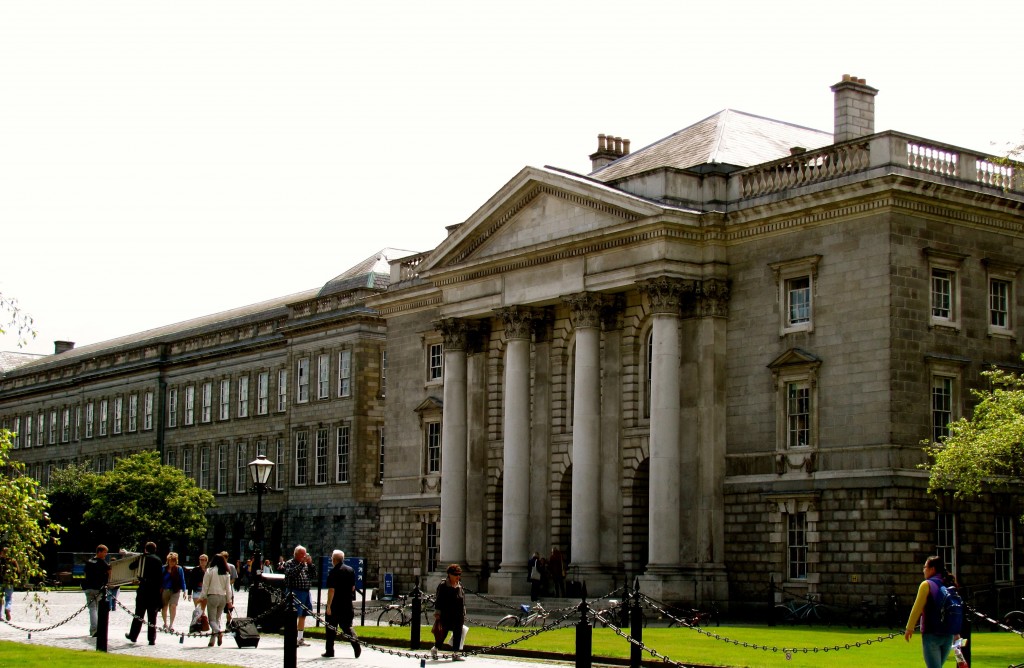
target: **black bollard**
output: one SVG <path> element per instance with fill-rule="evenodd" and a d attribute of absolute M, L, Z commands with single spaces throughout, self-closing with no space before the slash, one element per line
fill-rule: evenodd
<path fill-rule="evenodd" d="M 630 654 L 630 664 L 631 668 L 640 668 L 642 660 L 641 648 L 638 643 L 642 643 L 643 633 L 643 604 L 640 593 L 639 586 L 639 579 L 635 577 L 633 593 L 627 599 L 630 603 L 630 634 L 636 642 L 630 643 L 631 647 Z"/>
<path fill-rule="evenodd" d="M 99 595 L 100 599 L 96 604 L 98 606 L 96 644 L 96 650 L 102 652 L 107 652 L 108 627 L 109 621 L 110 605 L 109 592 L 105 585 L 100 591 Z"/>
<path fill-rule="evenodd" d="M 580 618 L 576 626 L 576 668 L 591 668 L 592 664 L 592 628 L 588 616 L 588 612 L 586 584 L 583 585 L 581 602 L 578 609 L 580 614 Z"/>
<path fill-rule="evenodd" d="M 768 591 L 768 627 L 775 627 L 775 617 L 774 613 L 775 597 L 774 592 L 775 590 L 774 575 L 771 573 Z"/>
<path fill-rule="evenodd" d="M 284 651 L 283 664 L 284 668 L 297 668 L 297 629 L 295 619 L 293 615 L 286 615 L 286 620 L 283 631 L 284 643 Z M 288 610 L 294 610 L 296 601 L 293 593 L 289 592 L 285 604 Z"/>
<path fill-rule="evenodd" d="M 422 593 L 419 586 L 420 582 L 418 575 L 416 579 L 416 584 L 411 594 L 412 598 L 411 617 L 410 625 L 411 629 L 411 635 L 410 642 L 412 651 L 420 649 L 420 642 L 421 628 L 420 619 L 422 604 Z"/>

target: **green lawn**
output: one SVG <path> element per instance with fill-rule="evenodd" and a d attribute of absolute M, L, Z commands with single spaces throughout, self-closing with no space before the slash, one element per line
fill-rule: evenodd
<path fill-rule="evenodd" d="M 748 626 L 731 625 L 703 629 L 707 634 L 688 629 L 649 628 L 644 630 L 644 644 L 675 662 L 734 668 L 764 668 L 784 666 L 843 668 L 918 668 L 922 665 L 920 637 L 916 635 L 909 644 L 900 635 L 889 640 L 889 631 L 864 629 Z M 971 640 L 973 648 L 972 666 L 1001 668 L 1024 661 L 1024 638 L 1006 632 L 976 632 Z M 575 629 L 565 628 L 547 632 L 517 644 L 513 648 L 565 654 L 570 662 L 575 654 Z M 593 635 L 593 656 L 628 659 L 630 650 L 627 642 L 609 629 L 595 629 Z M 467 637 L 468 649 L 501 644 L 515 638 L 517 634 L 472 626 Z M 371 644 L 374 638 L 398 640 L 409 638 L 409 627 L 371 627 L 357 627 L 357 634 Z M 432 638 L 429 627 L 421 627 L 422 648 L 429 648 Z M 771 648 L 797 650 L 788 654 Z M 659 660 L 645 652 L 644 659 Z M 954 666 L 951 653 L 948 665 Z"/>
<path fill-rule="evenodd" d="M 78 668 L 128 668 L 141 665 L 205 668 L 216 668 L 219 664 L 185 662 L 180 660 L 151 659 L 134 656 L 116 655 L 92 650 L 86 651 L 72 650 L 4 641 L 0 641 L 0 666 L 16 666 L 20 668 L 53 668 L 57 666 L 74 666 Z"/>

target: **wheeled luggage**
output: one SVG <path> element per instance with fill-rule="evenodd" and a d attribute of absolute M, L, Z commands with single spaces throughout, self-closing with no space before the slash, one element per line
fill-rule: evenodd
<path fill-rule="evenodd" d="M 257 647 L 260 639 L 260 635 L 255 623 L 252 618 L 236 618 L 228 623 L 228 629 L 233 635 L 237 645 L 239 648 L 250 647 Z"/>

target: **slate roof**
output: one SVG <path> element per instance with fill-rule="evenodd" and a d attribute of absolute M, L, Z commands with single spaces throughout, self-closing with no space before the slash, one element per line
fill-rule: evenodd
<path fill-rule="evenodd" d="M 0 374 L 38 359 L 46 356 L 40 354 L 13 352 L 9 352 L 0 351 Z"/>
<path fill-rule="evenodd" d="M 416 254 L 416 252 L 391 248 L 384 248 L 368 258 L 327 282 L 321 289 L 318 296 L 322 297 L 359 288 L 365 288 L 383 290 L 387 288 L 390 282 L 390 261 L 396 259 Z"/>
<path fill-rule="evenodd" d="M 621 158 L 590 174 L 591 177 L 606 182 L 664 167 L 685 169 L 712 164 L 744 168 L 782 158 L 790 154 L 790 149 L 797 146 L 813 150 L 833 143 L 833 134 L 734 110 L 726 109 Z"/>

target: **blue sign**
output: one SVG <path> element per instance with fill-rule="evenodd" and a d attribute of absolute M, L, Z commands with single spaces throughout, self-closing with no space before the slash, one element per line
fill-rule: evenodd
<path fill-rule="evenodd" d="M 343 562 L 354 570 L 356 577 L 356 589 L 360 590 L 364 589 L 365 562 L 365 558 L 357 557 L 346 557 Z"/>
<path fill-rule="evenodd" d="M 390 597 L 394 596 L 394 574 L 390 572 L 386 572 L 384 575 L 384 596 Z"/>

